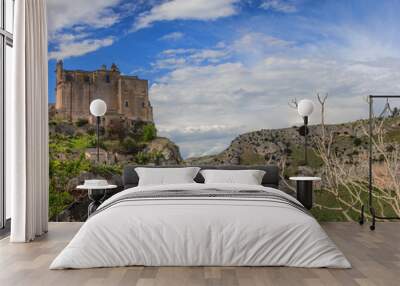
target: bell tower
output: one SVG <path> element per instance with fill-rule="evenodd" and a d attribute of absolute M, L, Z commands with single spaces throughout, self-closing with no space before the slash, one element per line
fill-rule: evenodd
<path fill-rule="evenodd" d="M 58 60 L 56 66 L 56 70 L 57 84 L 62 81 L 63 69 L 63 62 L 62 60 Z"/>

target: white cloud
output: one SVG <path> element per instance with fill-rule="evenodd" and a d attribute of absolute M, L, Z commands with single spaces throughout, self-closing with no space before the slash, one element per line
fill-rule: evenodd
<path fill-rule="evenodd" d="M 178 49 L 170 49 L 162 51 L 161 55 L 172 56 L 182 54 L 184 54 L 191 53 L 196 51 L 196 49 L 186 49 L 180 48 Z"/>
<path fill-rule="evenodd" d="M 134 25 L 133 30 L 137 30 L 149 27 L 154 23 L 160 21 L 185 20 L 212 20 L 233 15 L 237 13 L 235 5 L 239 0 L 171 0 L 155 6 L 150 11 L 141 14 Z"/>
<path fill-rule="evenodd" d="M 182 39 L 184 36 L 185 35 L 181 32 L 174 32 L 167 34 L 161 37 L 160 40 L 172 41 L 176 41 Z"/>
<path fill-rule="evenodd" d="M 111 8 L 122 1 L 120 0 L 92 0 L 88 1 L 76 0 L 48 0 L 47 2 L 48 24 L 50 36 L 59 30 L 72 27 L 78 25 L 86 25 L 97 28 L 109 27 L 119 21 L 120 15 L 113 11 Z"/>
<path fill-rule="evenodd" d="M 272 10 L 285 13 L 293 13 L 297 11 L 297 9 L 295 5 L 286 0 L 265 0 L 261 3 L 260 8 L 267 10 Z"/>
<path fill-rule="evenodd" d="M 154 63 L 151 65 L 156 69 L 175 69 L 186 64 L 186 59 L 182 58 L 169 57 L 171 58 L 167 58 L 159 59 Z"/>
<path fill-rule="evenodd" d="M 280 48 L 289 46 L 293 44 L 293 42 L 274 37 L 258 32 L 251 32 L 245 34 L 240 38 L 234 42 L 235 48 L 238 50 L 243 49 L 250 50 L 248 49 L 255 50 L 263 50 L 267 47 L 276 47 Z"/>
<path fill-rule="evenodd" d="M 47 0 L 47 6 L 49 41 L 51 49 L 49 55 L 49 59 L 62 59 L 84 55 L 88 53 L 113 44 L 116 39 L 112 36 L 104 36 L 98 39 L 97 34 L 98 30 L 108 28 L 119 22 L 125 17 L 134 11 L 140 3 L 121 3 L 123 0 L 92 0 L 88 1 L 76 0 Z"/>
<path fill-rule="evenodd" d="M 229 55 L 229 52 L 225 50 L 209 49 L 205 49 L 192 53 L 189 57 L 189 59 L 195 63 L 201 63 L 205 61 L 207 61 L 211 63 L 218 63 Z"/>
<path fill-rule="evenodd" d="M 194 55 L 208 54 L 207 50 L 180 49 L 164 51 L 163 55 L 174 59 L 178 58 L 184 61 L 158 80 L 149 90 L 154 109 L 156 122 L 162 134 L 169 136 L 180 146 L 183 156 L 195 156 L 218 152 L 225 148 L 236 135 L 244 132 L 266 128 L 280 128 L 302 123 L 300 117 L 287 104 L 290 97 L 315 99 L 316 92 L 329 93 L 327 105 L 327 121 L 333 123 L 358 119 L 366 115 L 367 107 L 362 97 L 373 92 L 400 92 L 400 54 L 394 55 L 392 49 L 380 49 L 384 53 L 376 57 L 374 52 L 368 56 L 364 52 L 357 56 L 352 49 L 359 44 L 353 43 L 345 46 L 322 43 L 309 47 L 275 38 L 271 41 L 268 35 L 257 34 L 249 36 L 246 34 L 230 44 L 222 45 L 217 50 L 230 56 L 223 61 L 215 63 L 204 61 L 199 65 L 190 58 Z M 253 49 L 271 42 L 272 46 L 280 49 Z M 311 118 L 311 123 L 319 123 L 318 108 Z M 253 61 L 247 61 L 243 55 L 255 53 Z M 330 53 L 320 52 L 328 49 Z"/>
<path fill-rule="evenodd" d="M 97 50 L 103 47 L 112 45 L 114 41 L 114 37 L 108 37 L 103 39 L 86 39 L 78 41 L 72 41 L 66 40 L 60 42 L 58 48 L 54 50 L 49 53 L 49 59 L 65 59 L 65 58 L 81 56 L 86 54 Z"/>
<path fill-rule="evenodd" d="M 169 49 L 162 52 L 161 53 L 156 61 L 151 65 L 157 69 L 175 69 L 182 66 L 187 65 L 198 65 L 206 63 L 218 63 L 229 57 L 230 52 L 225 49 Z"/>

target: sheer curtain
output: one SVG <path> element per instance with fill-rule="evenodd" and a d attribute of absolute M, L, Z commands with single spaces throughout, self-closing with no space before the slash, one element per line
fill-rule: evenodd
<path fill-rule="evenodd" d="M 48 102 L 47 43 L 46 0 L 17 0 L 15 4 L 15 23 L 13 89 L 13 96 L 6 99 L 7 110 L 6 115 L 6 185 L 11 191 L 11 233 L 10 242 L 28 242 L 47 231 L 48 225 Z"/>

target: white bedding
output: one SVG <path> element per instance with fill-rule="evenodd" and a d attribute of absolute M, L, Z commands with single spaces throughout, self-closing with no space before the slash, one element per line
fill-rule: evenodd
<path fill-rule="evenodd" d="M 124 201 L 111 206 L 88 219 L 68 245 L 51 264 L 49 269 L 105 267 L 134 265 L 157 266 L 275 266 L 351 268 L 350 264 L 313 217 L 289 205 L 260 199 L 232 198 L 196 198 L 183 199 L 171 198 L 158 198 L 136 201 Z M 119 193 L 104 202 L 100 208 L 131 192 L 174 190 L 201 190 L 207 187 L 230 190 L 256 189 L 284 196 L 293 201 L 297 200 L 275 189 L 252 185 L 210 184 L 193 184 L 135 187 Z"/>

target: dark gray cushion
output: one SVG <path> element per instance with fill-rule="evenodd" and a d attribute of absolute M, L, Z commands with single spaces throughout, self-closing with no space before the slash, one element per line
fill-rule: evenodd
<path fill-rule="evenodd" d="M 262 185 L 269 187 L 278 188 L 279 184 L 279 168 L 273 165 L 263 166 L 245 166 L 232 165 L 228 166 L 199 166 L 202 170 L 207 169 L 230 170 L 246 170 L 250 169 L 263 170 L 266 172 L 262 180 Z M 145 166 L 133 165 L 129 165 L 124 167 L 123 174 L 123 179 L 124 189 L 138 186 L 139 178 L 135 170 L 136 167 L 161 168 L 179 168 L 184 166 Z M 200 183 L 204 183 L 204 178 L 199 172 L 195 178 L 195 182 Z"/>

